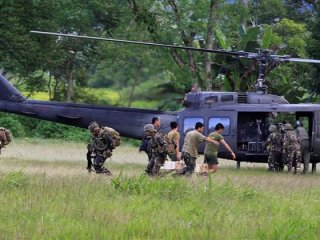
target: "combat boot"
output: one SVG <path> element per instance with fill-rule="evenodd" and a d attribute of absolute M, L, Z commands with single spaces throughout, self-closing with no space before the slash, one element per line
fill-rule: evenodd
<path fill-rule="evenodd" d="M 102 170 L 102 172 L 100 173 L 107 175 L 112 175 L 112 174 L 108 169 L 103 167 Z"/>

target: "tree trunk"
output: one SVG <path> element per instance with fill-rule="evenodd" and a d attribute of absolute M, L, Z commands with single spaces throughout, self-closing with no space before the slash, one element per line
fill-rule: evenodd
<path fill-rule="evenodd" d="M 69 73 L 67 79 L 67 87 L 66 98 L 66 102 L 71 102 L 72 100 L 73 94 L 73 90 L 74 72 L 74 68 L 76 60 L 77 53 L 78 52 L 74 50 L 74 52 L 71 60 L 68 65 L 70 66 L 67 68 L 69 71 Z"/>
<path fill-rule="evenodd" d="M 73 72 L 75 71 L 71 70 L 70 71 L 67 82 L 67 89 L 66 98 L 66 102 L 71 102 L 73 94 Z"/>
<path fill-rule="evenodd" d="M 133 101 L 133 97 L 136 86 L 138 85 L 141 73 L 142 65 L 140 63 L 136 63 L 138 64 L 135 64 L 135 72 L 134 81 L 129 94 L 128 103 L 128 107 L 131 107 Z"/>
<path fill-rule="evenodd" d="M 213 37 L 214 17 L 214 13 L 218 3 L 218 0 L 211 0 L 210 5 L 208 21 L 207 28 L 207 34 L 206 38 L 205 47 L 207 49 L 212 49 L 213 45 Z M 211 59 L 211 55 L 210 53 L 206 53 L 205 56 L 204 67 L 205 65 L 205 75 L 206 77 L 205 82 L 205 86 L 206 90 L 212 90 L 212 76 Z"/>

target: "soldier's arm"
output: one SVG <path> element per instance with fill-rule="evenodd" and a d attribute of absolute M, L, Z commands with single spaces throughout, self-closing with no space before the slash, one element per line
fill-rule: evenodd
<path fill-rule="evenodd" d="M 176 151 L 177 159 L 180 160 L 181 158 L 180 150 L 178 149 L 180 149 L 179 144 L 179 138 L 175 141 L 176 147 Z"/>
<path fill-rule="evenodd" d="M 226 142 L 224 139 L 221 139 L 220 141 L 229 152 L 230 152 L 233 160 L 234 158 L 235 160 L 236 156 L 233 151 L 230 147 Z"/>
<path fill-rule="evenodd" d="M 271 133 L 263 144 L 263 148 L 266 148 L 270 143 L 271 145 Z"/>

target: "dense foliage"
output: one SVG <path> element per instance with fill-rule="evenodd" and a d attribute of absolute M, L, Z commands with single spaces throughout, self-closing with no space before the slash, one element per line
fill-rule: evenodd
<path fill-rule="evenodd" d="M 319 7 L 317 1 L 307 0 L 245 0 L 229 1 L 225 0 L 195 1 L 191 0 L 141 1 L 131 0 L 91 1 L 59 0 L 55 1 L 33 0 L 23 1 L 0 1 L 0 72 L 5 73 L 19 89 L 30 94 L 41 91 L 47 92 L 50 100 L 82 102 L 115 105 L 170 109 L 175 110 L 180 107 L 179 100 L 193 83 L 198 83 L 202 89 L 242 91 L 252 90 L 257 76 L 257 62 L 212 54 L 199 53 L 141 46 L 109 43 L 89 40 L 82 40 L 32 34 L 29 30 L 39 30 L 154 42 L 206 48 L 249 51 L 255 52 L 259 49 L 267 49 L 278 54 L 289 55 L 302 58 L 319 58 Z M 312 64 L 292 63 L 273 67 L 268 70 L 267 83 L 270 92 L 285 96 L 291 102 L 299 102 L 319 95 L 319 67 Z M 117 93 L 119 99 L 115 102 L 108 97 L 104 99 L 97 97 L 98 93 L 87 88 L 108 88 Z"/>

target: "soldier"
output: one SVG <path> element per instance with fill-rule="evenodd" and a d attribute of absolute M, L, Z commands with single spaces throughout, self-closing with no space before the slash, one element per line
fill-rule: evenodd
<path fill-rule="evenodd" d="M 299 120 L 297 121 L 295 126 L 298 139 L 300 144 L 301 158 L 302 161 L 304 165 L 303 173 L 305 174 L 308 172 L 310 157 L 310 147 L 309 136 L 306 130 L 302 125 L 302 124 Z"/>
<path fill-rule="evenodd" d="M 283 167 L 282 158 L 282 135 L 277 131 L 277 127 L 274 125 L 270 125 L 268 129 L 270 133 L 267 139 L 264 144 L 264 147 L 268 149 L 269 154 L 268 159 L 269 171 L 281 171 L 283 170 L 282 165 Z"/>
<path fill-rule="evenodd" d="M 97 122 L 92 122 L 88 127 L 88 128 L 92 134 L 92 140 L 91 144 L 88 145 L 88 149 L 87 158 L 91 158 L 93 161 L 93 165 L 94 169 L 97 174 L 101 174 L 112 175 L 112 173 L 106 168 L 103 165 L 106 159 L 112 156 L 112 151 L 115 147 L 111 136 L 102 128 L 101 128 Z M 88 163 L 88 168 L 90 167 L 91 170 L 91 167 Z"/>
<path fill-rule="evenodd" d="M 283 140 L 283 155 L 284 153 L 287 157 L 286 162 L 288 168 L 288 172 L 290 172 L 293 166 L 295 169 L 295 173 L 300 173 L 301 161 L 300 145 L 295 131 L 293 129 L 291 124 L 286 122 L 285 127 L 285 132 Z"/>
<path fill-rule="evenodd" d="M 168 155 L 172 161 L 178 161 L 182 158 L 181 157 L 179 150 L 179 146 L 180 136 L 178 129 L 178 125 L 177 122 L 172 122 L 171 121 L 170 126 L 172 130 L 168 133 L 168 138 L 174 142 L 175 144 L 175 153 L 168 153 Z"/>
<path fill-rule="evenodd" d="M 11 142 L 13 138 L 12 134 L 10 130 L 2 127 L 0 127 L 0 155 L 1 153 L 1 149 L 3 148 Z"/>
<path fill-rule="evenodd" d="M 185 138 L 184 140 L 184 144 L 182 148 L 182 157 L 185 162 L 186 166 L 181 174 L 180 172 L 179 175 L 183 175 L 187 176 L 191 175 L 194 171 L 196 164 L 196 159 L 198 155 L 198 148 L 200 143 L 204 141 L 214 143 L 217 147 L 220 143 L 208 137 L 206 137 L 202 134 L 204 130 L 204 126 L 202 122 L 197 122 L 195 125 L 195 130 L 193 130 L 187 133 Z"/>
<path fill-rule="evenodd" d="M 164 138 L 155 128 L 153 124 L 148 124 L 144 126 L 144 129 L 145 135 L 149 135 L 151 138 L 148 145 L 149 151 L 151 154 L 151 158 L 147 167 L 147 168 L 150 171 L 146 172 L 151 175 L 155 175 L 159 174 L 160 168 L 163 165 L 167 155 L 167 147 L 168 147 L 167 143 Z"/>
<path fill-rule="evenodd" d="M 151 161 L 152 154 L 151 151 L 149 147 L 149 143 L 151 139 L 151 135 L 147 133 L 146 135 L 146 131 L 144 131 L 144 135 L 142 139 L 141 143 L 139 147 L 139 152 L 145 151 L 144 152 L 147 154 L 148 158 L 148 162 L 149 162 L 145 171 L 148 174 L 152 174 L 152 170 L 155 162 Z M 156 116 L 152 118 L 151 124 L 152 125 L 153 125 L 155 130 L 158 131 L 160 128 L 161 124 L 160 117 L 156 117 Z M 144 128 L 148 125 L 150 125 L 150 124 L 148 124 L 144 126 Z"/>

